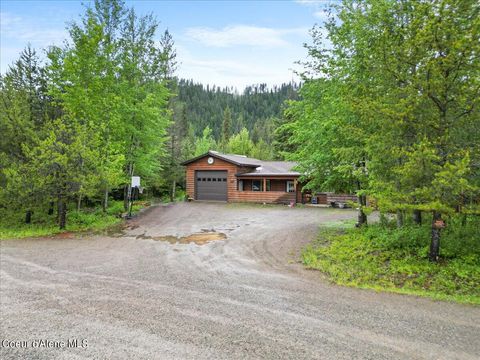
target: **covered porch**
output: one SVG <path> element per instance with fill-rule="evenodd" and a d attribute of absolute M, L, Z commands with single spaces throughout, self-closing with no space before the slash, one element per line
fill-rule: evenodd
<path fill-rule="evenodd" d="M 295 203 L 300 200 L 301 202 L 301 193 L 298 184 L 297 177 L 259 176 L 237 176 L 236 192 L 235 201 L 259 202 L 272 203 L 284 203 L 286 204 Z"/>

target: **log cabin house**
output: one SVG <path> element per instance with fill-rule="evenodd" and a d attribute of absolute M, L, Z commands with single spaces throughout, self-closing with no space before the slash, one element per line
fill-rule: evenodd
<path fill-rule="evenodd" d="M 239 155 L 225 154 L 214 151 L 208 151 L 207 153 L 181 163 L 186 167 L 186 191 L 190 200 L 206 200 L 236 202 L 277 203 L 283 203 L 288 204 L 304 201 L 301 186 L 298 181 L 301 174 L 293 170 L 296 163 L 284 161 L 263 161 Z"/>

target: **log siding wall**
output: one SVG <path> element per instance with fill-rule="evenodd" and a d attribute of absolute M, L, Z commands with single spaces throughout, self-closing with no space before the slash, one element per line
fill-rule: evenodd
<path fill-rule="evenodd" d="M 214 170 L 227 171 L 227 187 L 228 199 L 230 199 L 237 190 L 236 177 L 235 175 L 238 171 L 238 167 L 231 163 L 215 158 L 214 164 L 208 164 L 207 159 L 209 157 L 204 157 L 186 166 L 186 190 L 187 194 L 190 198 L 195 199 L 195 171 L 199 170 L 202 171 Z"/>

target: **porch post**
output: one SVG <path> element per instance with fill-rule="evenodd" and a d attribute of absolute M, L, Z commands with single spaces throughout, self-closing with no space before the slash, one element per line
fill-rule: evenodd
<path fill-rule="evenodd" d="M 263 178 L 263 190 L 265 193 L 266 189 L 266 178 Z"/>
<path fill-rule="evenodd" d="M 297 178 L 295 178 L 294 181 L 294 187 L 295 201 L 295 205 L 297 202 Z"/>

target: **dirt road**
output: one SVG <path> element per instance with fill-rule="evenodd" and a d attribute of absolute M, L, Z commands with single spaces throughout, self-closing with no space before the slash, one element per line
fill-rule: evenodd
<path fill-rule="evenodd" d="M 154 208 L 132 223 L 124 235 L 0 241 L 0 287 L 1 293 L 0 340 L 9 340 L 0 347 L 0 359 L 59 359 L 235 359 L 256 358 L 279 359 L 478 359 L 480 354 L 480 308 L 411 297 L 346 288 L 328 284 L 318 272 L 304 270 L 298 263 L 298 250 L 313 237 L 322 222 L 352 218 L 353 212 L 346 210 L 312 209 L 200 203 L 183 203 Z M 31 342 L 42 339 L 57 342 L 49 344 Z M 77 345 L 67 342 L 77 338 Z M 10 341 L 26 341 L 16 345 Z"/>

